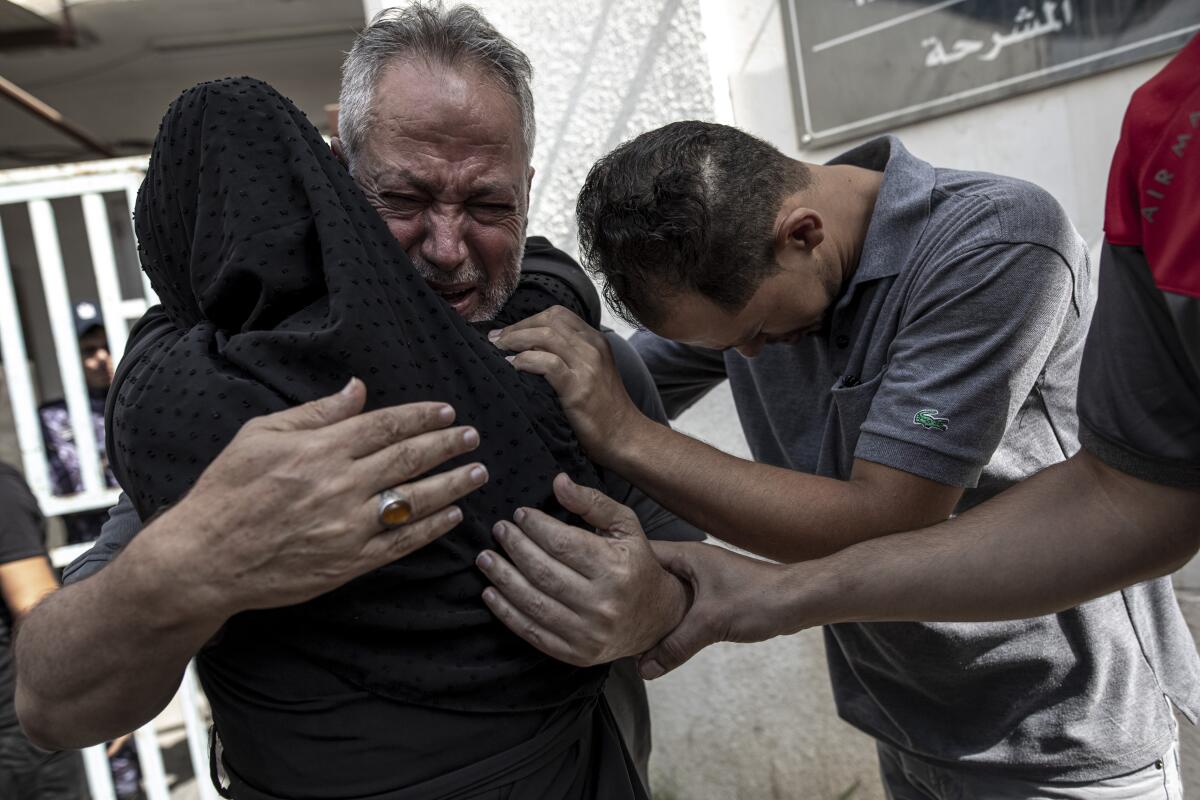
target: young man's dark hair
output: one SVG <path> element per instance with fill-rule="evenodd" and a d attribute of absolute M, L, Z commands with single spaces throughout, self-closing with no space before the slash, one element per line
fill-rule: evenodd
<path fill-rule="evenodd" d="M 805 164 L 789 158 L 768 143 L 730 126 L 697 121 L 674 122 L 625 143 L 593 165 L 581 191 L 577 208 L 581 252 L 588 268 L 605 276 L 605 298 L 616 313 L 634 324 L 653 325 L 661 312 L 654 299 L 683 290 L 696 291 L 727 311 L 739 312 L 764 278 L 779 270 L 774 251 L 773 226 L 783 198 L 810 185 L 811 176 Z"/>

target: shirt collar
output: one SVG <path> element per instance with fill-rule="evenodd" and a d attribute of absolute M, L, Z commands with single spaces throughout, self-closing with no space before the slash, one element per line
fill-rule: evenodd
<path fill-rule="evenodd" d="M 930 212 L 930 198 L 936 179 L 934 168 L 928 163 L 912 155 L 895 136 L 886 135 L 869 141 L 838 156 L 827 163 L 831 165 L 844 164 L 880 171 L 884 174 L 856 271 L 843 291 L 846 296 L 856 284 L 899 274 L 906 265 L 914 247 L 921 237 Z"/>

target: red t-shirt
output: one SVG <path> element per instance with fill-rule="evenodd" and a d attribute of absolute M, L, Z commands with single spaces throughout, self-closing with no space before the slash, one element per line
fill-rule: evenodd
<path fill-rule="evenodd" d="M 1158 286 L 1166 291 L 1200 298 L 1200 36 L 1195 37 L 1155 76 L 1134 93 L 1124 119 L 1123 128 L 1110 173 L 1105 222 L 1106 239 L 1112 244 L 1142 247 Z"/>

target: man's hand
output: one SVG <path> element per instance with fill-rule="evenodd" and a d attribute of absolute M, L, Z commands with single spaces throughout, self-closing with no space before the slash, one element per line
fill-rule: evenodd
<path fill-rule="evenodd" d="M 514 516 L 515 523 L 499 522 L 493 531 L 512 563 L 493 551 L 482 551 L 476 562 L 493 584 L 482 594 L 486 604 L 510 629 L 544 653 L 578 667 L 604 663 L 646 651 L 681 620 L 688 602 L 684 585 L 660 567 L 633 511 L 597 491 L 577 485 L 561 473 L 553 483 L 559 503 L 597 528 L 598 535 L 564 524 L 537 510 L 519 509 Z"/>
<path fill-rule="evenodd" d="M 555 390 L 578 438 L 592 460 L 610 467 L 610 448 L 629 438 L 637 425 L 650 422 L 630 399 L 613 359 L 609 346 L 603 335 L 564 307 L 555 306 L 506 328 L 491 332 L 489 337 L 497 347 L 518 353 L 509 359 L 517 370 L 544 376 Z"/>
<path fill-rule="evenodd" d="M 654 679 L 680 666 L 705 647 L 723 641 L 744 643 L 762 641 L 786 633 L 794 633 L 801 629 L 781 615 L 782 601 L 786 596 L 781 587 L 789 568 L 770 562 L 745 557 L 718 546 L 701 543 L 651 542 L 655 554 L 667 569 L 691 586 L 693 601 L 682 622 L 639 660 L 639 671 L 644 679 Z"/>
<path fill-rule="evenodd" d="M 462 518 L 461 510 L 450 504 L 487 482 L 486 468 L 477 463 L 417 479 L 449 459 L 472 450 L 480 443 L 478 433 L 470 427 L 446 427 L 455 419 L 452 407 L 441 403 L 412 403 L 361 414 L 366 392 L 361 381 L 352 380 L 342 392 L 295 408 L 251 420 L 209 466 L 186 497 L 131 543 L 129 551 L 152 552 L 159 567 L 175 575 L 225 617 L 243 610 L 290 605 L 310 599 L 414 551 L 452 529 Z M 395 487 L 412 503 L 411 522 L 386 530 L 378 519 L 378 492 Z"/>

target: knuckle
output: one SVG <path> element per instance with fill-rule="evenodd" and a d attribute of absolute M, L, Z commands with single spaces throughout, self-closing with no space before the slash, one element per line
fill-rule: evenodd
<path fill-rule="evenodd" d="M 532 564 L 529 569 L 529 577 L 533 583 L 549 593 L 555 593 L 557 586 L 557 581 L 553 573 L 550 568 L 543 564 Z"/>
<path fill-rule="evenodd" d="M 469 429 L 467 425 L 439 432 L 436 436 L 435 443 L 431 448 L 431 452 L 436 455 L 439 461 L 443 460 L 473 448 L 467 445 L 466 434 Z"/>
<path fill-rule="evenodd" d="M 410 551 L 413 532 L 413 527 L 405 525 L 398 528 L 391 534 L 391 538 L 387 549 L 389 554 L 395 558 L 401 557 Z"/>
<path fill-rule="evenodd" d="M 443 405 L 435 403 L 422 403 L 414 416 L 424 429 L 433 429 L 442 426 L 441 409 Z"/>
<path fill-rule="evenodd" d="M 384 409 L 383 413 L 373 414 L 372 423 L 375 434 L 381 439 L 387 442 L 398 442 L 406 438 L 405 426 L 403 422 L 404 416 L 403 409 Z"/>
<path fill-rule="evenodd" d="M 520 629 L 522 637 L 531 643 L 540 643 L 542 638 L 540 629 L 533 621 L 525 621 L 520 624 Z"/>
<path fill-rule="evenodd" d="M 399 474 L 407 479 L 415 476 L 418 467 L 415 456 L 410 445 L 403 443 L 394 447 L 393 451 L 390 455 L 390 463 L 391 471 L 395 474 Z"/>
<path fill-rule="evenodd" d="M 509 580 L 506 568 L 505 570 L 503 559 L 494 557 L 491 565 L 486 571 L 487 579 L 497 588 L 503 590 L 509 588 Z"/>
<path fill-rule="evenodd" d="M 546 615 L 546 605 L 544 601 L 541 597 L 534 596 L 529 599 L 527 603 L 527 611 L 528 615 L 536 620 L 544 619 Z"/>
<path fill-rule="evenodd" d="M 546 539 L 544 546 L 546 552 L 557 560 L 561 561 L 570 556 L 571 550 L 569 544 L 564 538 L 557 536 L 551 536 Z"/>
<path fill-rule="evenodd" d="M 658 648 L 660 655 L 659 661 L 665 666 L 675 665 L 683 661 L 684 657 L 684 649 L 678 640 L 672 638 L 660 642 Z"/>
<path fill-rule="evenodd" d="M 596 605 L 596 612 L 601 624 L 609 628 L 614 627 L 621 619 L 621 610 L 616 603 L 609 601 L 604 601 Z"/>

